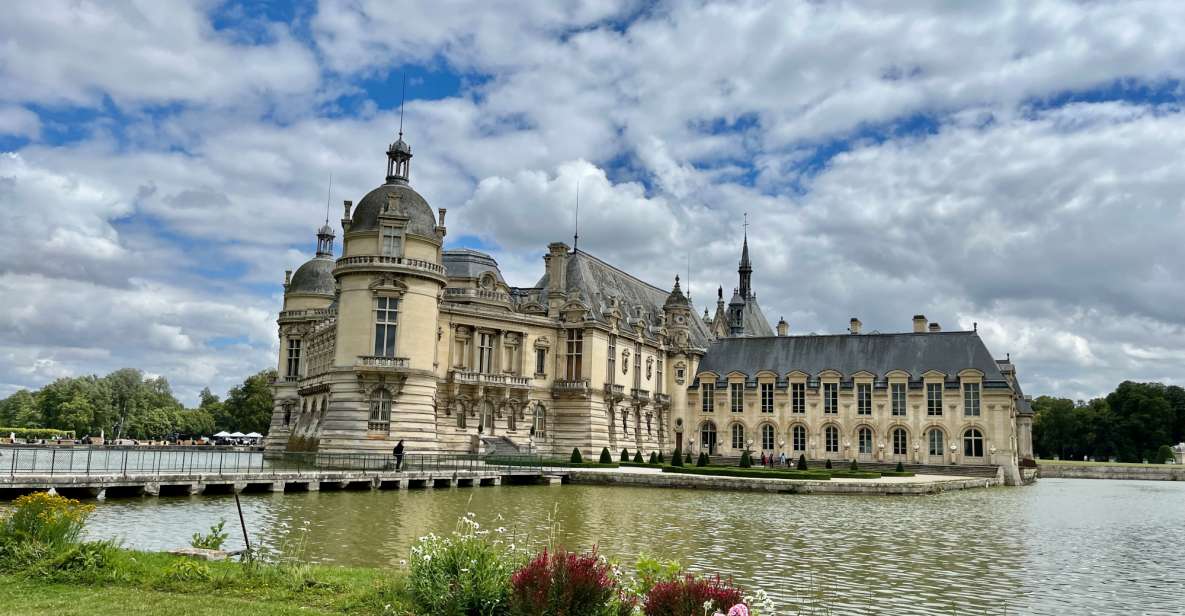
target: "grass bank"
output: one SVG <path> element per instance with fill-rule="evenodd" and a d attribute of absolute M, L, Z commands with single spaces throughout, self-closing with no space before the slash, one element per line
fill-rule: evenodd
<path fill-rule="evenodd" d="M 42 614 L 91 616 L 168 613 L 172 616 L 193 614 L 258 615 L 304 614 L 382 614 L 402 616 L 415 614 L 405 585 L 406 577 L 401 571 L 333 566 L 265 564 L 230 562 L 203 562 L 168 554 L 140 552 L 111 547 L 93 562 L 77 562 L 47 570 L 43 568 L 0 575 L 0 614 Z"/>

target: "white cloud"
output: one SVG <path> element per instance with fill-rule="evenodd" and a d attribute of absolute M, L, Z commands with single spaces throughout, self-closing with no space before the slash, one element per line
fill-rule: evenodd
<path fill-rule="evenodd" d="M 0 105 L 0 135 L 8 135 L 20 137 L 36 138 L 40 135 L 41 125 L 40 119 L 36 113 L 22 107 L 14 105 Z"/>

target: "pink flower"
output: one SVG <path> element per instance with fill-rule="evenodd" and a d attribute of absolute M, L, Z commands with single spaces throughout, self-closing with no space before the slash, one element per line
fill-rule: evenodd
<path fill-rule="evenodd" d="M 749 611 L 744 604 L 736 604 L 728 611 L 728 616 L 749 616 Z"/>

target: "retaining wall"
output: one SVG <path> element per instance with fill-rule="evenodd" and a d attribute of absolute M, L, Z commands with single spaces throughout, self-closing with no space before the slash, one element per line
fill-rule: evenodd
<path fill-rule="evenodd" d="M 691 489 L 749 491 L 800 494 L 920 495 L 941 493 L 949 491 L 987 487 L 1000 484 L 996 478 L 957 478 L 942 480 L 914 481 L 879 481 L 874 479 L 854 481 L 817 481 L 695 475 L 679 473 L 656 473 L 598 472 L 572 470 L 568 476 L 571 483 L 602 484 Z"/>
<path fill-rule="evenodd" d="M 1043 478 L 1068 478 L 1093 479 L 1179 481 L 1185 481 L 1185 465 L 1126 466 L 1114 465 L 1038 464 L 1039 476 Z"/>

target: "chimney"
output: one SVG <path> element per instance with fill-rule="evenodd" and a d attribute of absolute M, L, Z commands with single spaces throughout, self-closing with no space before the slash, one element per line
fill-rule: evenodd
<path fill-rule="evenodd" d="M 341 221 L 343 232 L 348 232 L 351 225 L 351 210 L 353 204 L 351 200 L 343 200 L 343 217 Z M 343 250 L 344 248 L 344 238 L 343 236 Z"/>
<path fill-rule="evenodd" d="M 927 322 L 927 318 L 923 315 L 919 314 L 913 316 L 913 333 L 924 333 L 926 330 Z"/>
<path fill-rule="evenodd" d="M 788 336 L 788 324 L 783 318 L 780 319 L 776 326 L 777 336 Z"/>
<path fill-rule="evenodd" d="M 559 310 L 566 298 L 566 277 L 567 263 L 569 256 L 569 247 L 560 241 L 548 244 L 549 253 L 544 256 L 545 266 L 548 276 L 547 300 L 549 309 L 548 316 L 554 318 L 559 316 Z"/>
<path fill-rule="evenodd" d="M 439 217 L 439 221 L 438 226 L 445 227 L 445 217 L 447 210 L 446 208 L 438 208 Z"/>
<path fill-rule="evenodd" d="M 937 322 L 933 322 L 929 324 L 929 332 L 934 333 L 941 332 L 941 326 Z"/>
<path fill-rule="evenodd" d="M 284 285 L 285 287 L 289 286 L 291 282 L 292 270 L 285 270 L 285 274 Z"/>
<path fill-rule="evenodd" d="M 861 328 L 862 322 L 857 318 L 854 317 L 850 319 L 850 323 L 849 332 L 854 335 L 859 335 L 861 332 Z"/>

